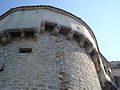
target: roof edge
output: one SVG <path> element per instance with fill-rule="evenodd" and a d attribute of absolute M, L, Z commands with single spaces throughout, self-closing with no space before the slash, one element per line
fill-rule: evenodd
<path fill-rule="evenodd" d="M 98 50 L 99 51 L 97 40 L 92 30 L 82 19 L 71 13 L 62 9 L 52 6 L 46 5 L 35 5 L 33 6 L 21 6 L 13 8 L 12 8 L 0 16 L 0 20 L 1 20 L 10 14 L 16 11 L 25 10 L 32 10 L 41 8 L 46 9 L 55 10 L 57 12 L 58 10 L 58 12 L 73 18 L 85 26 L 88 30 L 94 40 L 95 40 Z"/>

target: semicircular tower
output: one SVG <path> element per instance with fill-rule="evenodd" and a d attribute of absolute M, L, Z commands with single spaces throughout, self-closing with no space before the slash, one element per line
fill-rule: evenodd
<path fill-rule="evenodd" d="M 0 90 L 101 90 L 101 85 L 105 86 L 99 83 L 106 83 L 106 77 L 104 69 L 102 65 L 102 62 L 99 55 L 99 51 L 96 39 L 92 31 L 88 25 L 83 21 L 79 18 L 72 14 L 63 10 L 54 7 L 48 6 L 22 6 L 24 7 L 19 7 L 11 9 L 0 17 L 0 63 L 1 67 L 0 78 Z M 102 71 L 103 76 L 99 75 Z"/>

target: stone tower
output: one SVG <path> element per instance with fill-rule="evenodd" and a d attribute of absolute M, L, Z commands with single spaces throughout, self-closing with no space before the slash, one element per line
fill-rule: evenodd
<path fill-rule="evenodd" d="M 76 16 L 68 12 L 55 7 L 47 6 L 25 6 L 21 7 L 13 8 L 4 14 L 0 16 L 0 90 L 101 90 L 109 86 L 109 89 L 105 90 L 116 90 L 114 83 L 111 84 L 110 77 L 106 73 L 103 66 L 100 54 L 95 36 L 90 28 L 86 23 Z"/>

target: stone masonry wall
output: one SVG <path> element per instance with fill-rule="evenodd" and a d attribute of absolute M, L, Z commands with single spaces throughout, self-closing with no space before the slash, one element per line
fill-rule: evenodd
<path fill-rule="evenodd" d="M 31 40 L 20 40 L 14 41 L 6 46 L 2 47 L 1 45 L 0 50 L 0 63 L 5 65 L 4 66 L 4 70 L 0 73 L 0 90 L 101 90 L 101 89 L 95 68 L 95 67 L 89 55 L 87 54 L 86 53 L 84 49 L 79 47 L 76 41 L 72 40 L 70 41 L 66 40 L 64 36 L 63 35 L 53 36 L 49 34 L 51 33 L 46 32 L 41 34 L 40 34 L 37 41 Z M 30 53 L 19 53 L 19 48 L 32 48 L 32 52 Z"/>

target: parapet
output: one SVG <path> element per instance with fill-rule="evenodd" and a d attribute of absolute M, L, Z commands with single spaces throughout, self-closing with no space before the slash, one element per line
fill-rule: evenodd
<path fill-rule="evenodd" d="M 44 5 L 42 6 L 26 6 L 14 8 L 10 10 L 4 14 L 0 16 L 0 47 L 3 47 L 11 42 L 16 39 L 23 40 L 31 38 L 36 41 L 37 41 L 38 36 L 42 33 L 46 32 L 50 32 L 50 34 L 56 36 L 60 34 L 65 36 L 67 40 L 72 41 L 70 40 L 75 40 L 81 48 L 83 48 L 90 57 L 94 64 L 100 81 L 101 85 L 103 88 L 107 86 L 104 86 L 109 84 L 109 86 L 116 88 L 116 87 L 117 86 L 113 85 L 113 82 L 110 76 L 106 74 L 105 69 L 103 65 L 102 59 L 103 59 L 99 50 L 98 46 L 97 41 L 94 34 L 88 25 L 82 20 L 76 16 L 66 11 L 53 7 Z M 118 89 L 114 89 L 116 90 Z"/>

